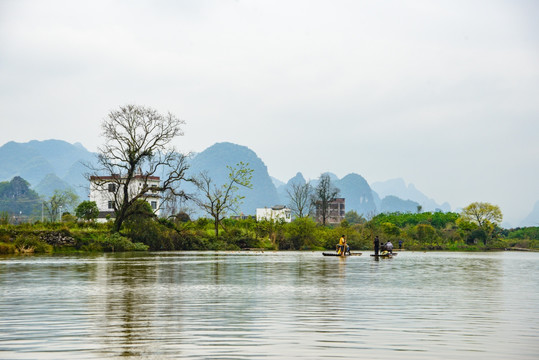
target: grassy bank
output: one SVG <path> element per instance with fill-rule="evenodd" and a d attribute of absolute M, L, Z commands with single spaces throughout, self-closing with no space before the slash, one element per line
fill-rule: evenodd
<path fill-rule="evenodd" d="M 228 219 L 224 221 L 218 235 L 215 236 L 212 220 L 204 219 L 193 221 L 172 221 L 165 219 L 144 218 L 126 222 L 120 233 L 111 233 L 111 224 L 100 224 L 92 222 L 75 222 L 41 223 L 0 226 L 0 254 L 17 254 L 63 252 L 75 251 L 90 252 L 142 251 L 153 250 L 238 250 L 251 248 L 273 250 L 333 250 L 341 235 L 345 234 L 351 250 L 366 251 L 372 249 L 373 236 L 379 236 L 381 242 L 391 241 L 396 249 L 401 241 L 405 250 L 420 251 L 484 251 L 510 249 L 539 249 L 539 228 L 504 229 L 494 228 L 490 234 L 466 224 L 459 224 L 457 213 L 424 213 L 419 214 L 382 214 L 362 223 L 350 224 L 344 221 L 337 226 L 323 226 L 308 218 L 298 219 L 290 223 L 260 222 L 253 219 L 239 220 Z"/>

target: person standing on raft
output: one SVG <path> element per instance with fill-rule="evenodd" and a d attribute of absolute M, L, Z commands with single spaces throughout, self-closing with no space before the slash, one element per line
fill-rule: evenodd
<path fill-rule="evenodd" d="M 347 254 L 346 253 L 350 254 L 349 246 L 347 244 L 345 235 L 342 235 L 337 246 L 337 252 L 338 254 L 343 256 Z"/>
<path fill-rule="evenodd" d="M 378 236 L 375 236 L 375 238 L 373 242 L 374 244 L 374 254 L 377 255 L 379 254 L 380 244 L 380 242 Z"/>

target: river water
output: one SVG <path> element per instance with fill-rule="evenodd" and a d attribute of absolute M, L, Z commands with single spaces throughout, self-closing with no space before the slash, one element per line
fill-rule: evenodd
<path fill-rule="evenodd" d="M 539 253 L 478 253 L 402 252 L 393 258 L 376 260 L 366 254 L 349 258 L 324 257 L 318 252 L 169 252 L 115 254 L 0 257 L 0 359 L 362 359 L 539 359 Z"/>

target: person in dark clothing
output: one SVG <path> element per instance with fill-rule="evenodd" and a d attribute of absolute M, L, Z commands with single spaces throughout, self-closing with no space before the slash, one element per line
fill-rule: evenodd
<path fill-rule="evenodd" d="M 378 236 L 375 236 L 374 243 L 374 254 L 377 255 L 379 254 L 380 244 L 380 242 Z"/>
<path fill-rule="evenodd" d="M 400 239 L 398 243 L 399 247 L 399 250 L 402 249 L 402 245 L 403 243 L 402 238 L 401 241 Z"/>

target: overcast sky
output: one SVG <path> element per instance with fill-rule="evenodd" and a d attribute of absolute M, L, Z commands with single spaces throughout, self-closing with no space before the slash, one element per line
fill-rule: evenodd
<path fill-rule="evenodd" d="M 315 1 L 231 1 L 227 0 L 211 1 L 50 1 L 0 0 L 0 144 L 52 138 L 81 143 L 92 152 L 102 143 L 100 124 L 110 111 L 128 103 L 150 106 L 164 113 L 169 111 L 186 121 L 185 133 L 174 145 L 185 152 L 200 152 L 217 142 L 228 141 L 249 147 L 265 162 L 271 175 L 285 182 L 299 171 L 312 180 L 328 170 L 341 178 L 351 172 L 360 174 L 370 183 L 400 177 L 440 203 L 448 200 L 454 210 L 479 200 L 499 205 L 507 220 L 515 225 L 531 211 L 539 195 L 539 1 L 511 0 Z"/>

